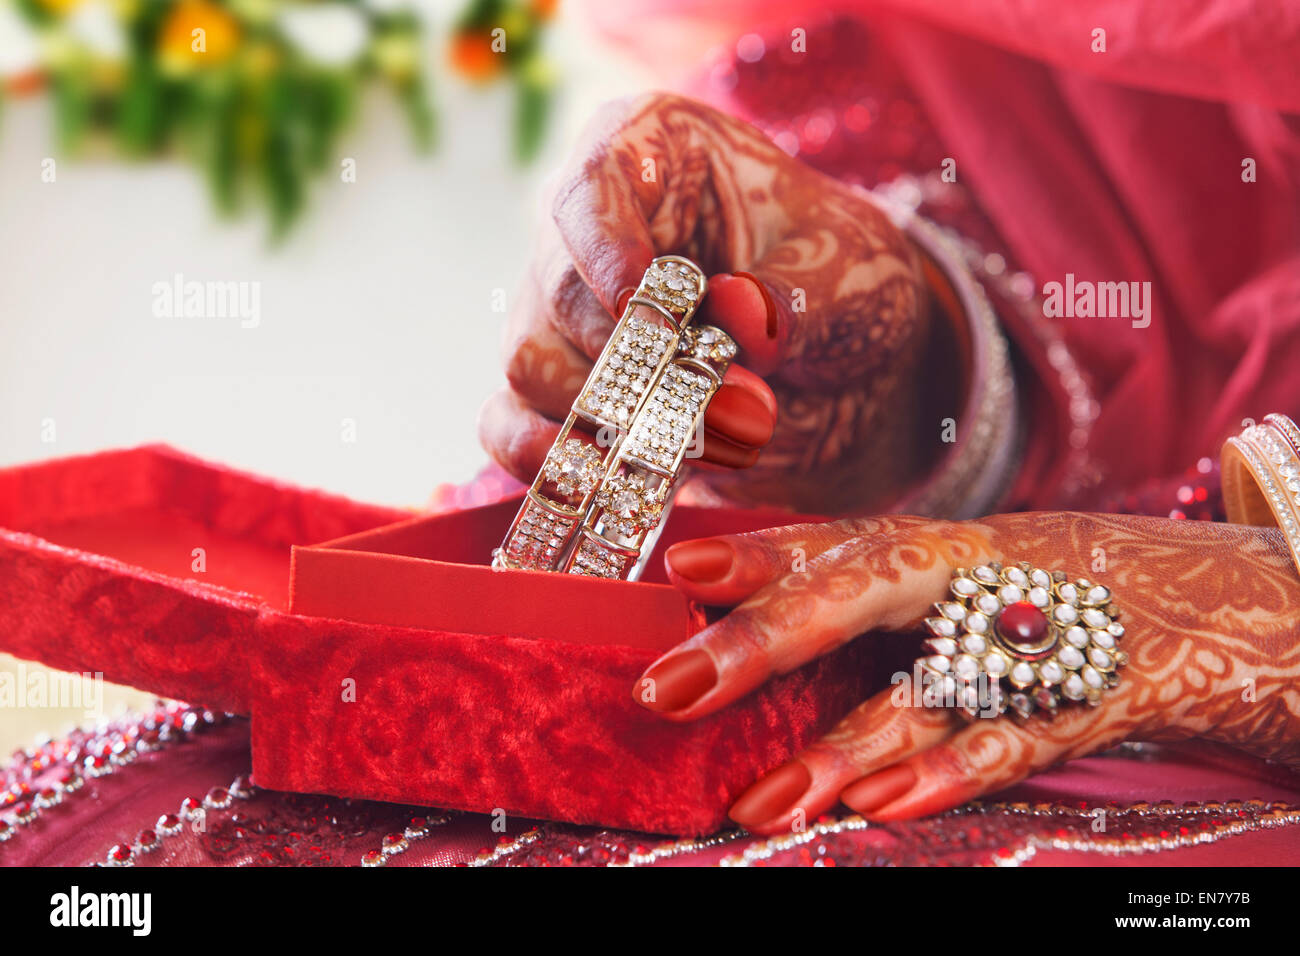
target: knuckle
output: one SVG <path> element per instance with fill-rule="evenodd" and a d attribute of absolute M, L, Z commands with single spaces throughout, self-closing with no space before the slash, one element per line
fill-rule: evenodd
<path fill-rule="evenodd" d="M 589 304 L 590 290 L 573 262 L 567 258 L 553 263 L 544 269 L 540 278 L 542 295 L 556 317 L 563 321 L 565 317 L 581 314 L 583 306 Z"/>
<path fill-rule="evenodd" d="M 508 385 L 517 392 L 522 392 L 528 388 L 531 383 L 533 372 L 532 364 L 527 354 L 527 339 L 522 337 L 507 345 L 504 364 L 504 372 Z"/>
<path fill-rule="evenodd" d="M 981 780 L 981 773 L 966 749 L 950 743 L 946 743 L 932 749 L 926 757 L 926 763 L 932 773 L 949 783 L 963 788 L 979 784 Z"/>

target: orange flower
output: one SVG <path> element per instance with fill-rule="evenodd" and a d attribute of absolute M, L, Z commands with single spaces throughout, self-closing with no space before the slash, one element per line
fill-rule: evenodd
<path fill-rule="evenodd" d="M 496 52 L 492 49 L 493 38 L 490 31 L 467 30 L 456 34 L 453 38 L 450 50 L 452 65 L 456 70 L 469 79 L 480 82 L 487 81 L 500 72 L 504 65 L 504 54 Z"/>
<path fill-rule="evenodd" d="M 164 65 L 174 70 L 183 71 L 191 67 L 215 65 L 229 59 L 234 52 L 239 40 L 239 27 L 235 19 L 224 8 L 206 0 L 181 0 L 170 11 L 160 30 L 160 52 Z"/>
<path fill-rule="evenodd" d="M 559 0 L 530 0 L 529 5 L 530 10 L 541 20 L 548 20 L 554 15 L 559 5 Z"/>

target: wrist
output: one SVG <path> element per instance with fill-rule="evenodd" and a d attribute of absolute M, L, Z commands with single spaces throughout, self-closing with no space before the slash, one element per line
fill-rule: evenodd
<path fill-rule="evenodd" d="M 896 502 L 892 510 L 950 518 L 968 518 L 990 513 L 1005 494 L 1016 467 L 1020 438 L 1020 418 L 1007 341 L 987 295 L 966 262 L 961 247 L 951 235 L 905 206 L 886 207 L 917 248 L 935 314 L 926 357 L 916 377 L 916 406 L 928 420 L 920 422 L 921 434 L 938 435 L 937 450 L 920 486 Z"/>

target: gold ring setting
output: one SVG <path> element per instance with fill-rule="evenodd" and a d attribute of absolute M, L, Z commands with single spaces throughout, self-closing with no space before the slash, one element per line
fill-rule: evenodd
<path fill-rule="evenodd" d="M 956 707 L 966 717 L 995 716 L 1008 712 L 1026 719 L 1038 710 L 1050 716 L 1069 701 L 1100 705 L 1104 691 L 1119 684 L 1118 669 L 1128 663 L 1128 655 L 1117 646 L 1125 632 L 1109 588 L 1086 579 L 1070 580 L 1063 571 L 1049 572 L 1025 562 L 1012 564 L 992 563 L 951 572 L 949 599 L 934 604 L 935 615 L 924 621 L 930 635 L 923 646 L 928 655 L 917 660 L 931 701 Z"/>

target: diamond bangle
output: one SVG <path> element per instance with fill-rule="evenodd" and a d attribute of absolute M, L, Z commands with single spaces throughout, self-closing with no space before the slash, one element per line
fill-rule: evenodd
<path fill-rule="evenodd" d="M 493 567 L 549 571 L 559 571 L 630 426 L 671 359 L 705 291 L 707 282 L 701 268 L 681 256 L 663 256 L 653 260 L 592 370 L 500 546 L 493 554 Z"/>
<path fill-rule="evenodd" d="M 1221 457 L 1222 489 L 1228 520 L 1233 523 L 1261 526 L 1275 525 L 1281 528 L 1298 571 L 1300 571 L 1300 430 L 1288 416 L 1270 413 L 1260 423 L 1247 426 L 1239 436 L 1230 437 L 1224 445 Z"/>
<path fill-rule="evenodd" d="M 621 443 L 594 498 L 594 503 L 578 531 L 577 543 L 562 568 L 569 573 L 635 581 L 645 567 L 666 521 L 686 459 L 699 454 L 703 417 L 738 349 L 733 340 L 717 327 L 705 326 L 686 328 L 679 341 L 676 355 L 653 385 L 647 399 Z"/>

